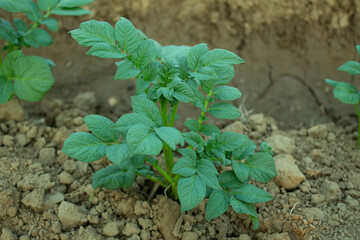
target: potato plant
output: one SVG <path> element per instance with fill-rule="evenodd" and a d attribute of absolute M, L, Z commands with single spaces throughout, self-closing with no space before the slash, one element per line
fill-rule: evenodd
<path fill-rule="evenodd" d="M 344 82 L 339 82 L 332 80 L 328 79 L 325 79 L 326 82 L 333 87 L 334 87 L 334 92 L 333 90 L 334 97 L 340 101 L 341 102 L 346 104 L 350 104 L 354 105 L 355 110 L 357 114 L 358 118 L 359 125 L 358 126 L 358 148 L 360 148 L 360 110 L 359 106 L 360 102 L 360 93 L 353 84 L 348 83 Z M 344 64 L 338 68 L 339 71 L 343 71 L 351 75 L 353 75 L 360 74 L 360 63 L 355 61 L 349 61 Z M 356 48 L 357 51 L 360 55 L 360 45 L 357 45 Z"/>
<path fill-rule="evenodd" d="M 251 184 L 255 181 L 266 183 L 277 175 L 271 149 L 263 143 L 260 152 L 255 152 L 256 144 L 246 136 L 232 132 L 221 132 L 216 126 L 207 123 L 208 114 L 220 119 L 237 119 L 240 115 L 239 109 L 227 102 L 240 98 L 241 94 L 237 88 L 226 86 L 234 76 L 234 65 L 244 63 L 242 59 L 232 52 L 222 49 L 209 50 L 206 44 L 199 44 L 193 47 L 185 46 L 162 46 L 157 42 L 146 37 L 141 31 L 137 30 L 129 20 L 121 18 L 114 27 L 106 22 L 92 20 L 81 23 L 80 28 L 72 31 L 71 35 L 80 45 L 91 48 L 87 54 L 103 58 L 111 58 L 118 59 L 115 80 L 124 80 L 136 77 L 136 95 L 131 97 L 131 101 L 133 112 L 120 117 L 116 123 L 107 118 L 97 115 L 85 116 L 84 121 L 91 132 L 79 132 L 71 134 L 64 144 L 62 151 L 70 157 L 85 162 L 90 162 L 101 159 L 106 156 L 113 164 L 93 174 L 92 183 L 94 188 L 102 187 L 106 189 L 126 188 L 132 185 L 136 176 L 140 175 L 157 183 L 167 189 L 167 193 L 180 201 L 182 212 L 192 209 L 207 197 L 206 218 L 210 220 L 223 214 L 231 206 L 238 213 L 248 214 L 252 218 L 254 230 L 259 227 L 259 221 L 254 203 L 266 202 L 274 198 L 271 194 Z M 180 102 L 192 104 L 199 108 L 199 118 L 187 120 L 184 124 L 190 130 L 182 133 L 174 127 Z M 166 164 L 161 164 L 159 155 L 163 151 Z M 221 166 L 232 166 L 232 170 L 221 171 Z M 175 162 L 174 155 L 183 156 Z"/>
<path fill-rule="evenodd" d="M 7 102 L 15 95 L 21 99 L 33 102 L 41 100 L 45 94 L 49 91 L 55 81 L 50 67 L 55 67 L 55 63 L 51 60 L 42 58 L 38 56 L 25 56 L 22 51 L 22 47 L 33 47 L 38 48 L 41 46 L 48 46 L 52 44 L 52 39 L 48 32 L 42 27 L 45 26 L 50 31 L 58 31 L 58 24 L 56 19 L 50 17 L 50 15 L 68 15 L 75 16 L 89 14 L 90 12 L 79 7 L 90 3 L 94 0 L 37 0 L 37 4 L 31 0 L 0 0 L 0 8 L 12 13 L 25 13 L 31 23 L 30 25 L 19 19 L 14 19 L 13 24 L 6 20 L 0 17 L 0 38 L 6 42 L 0 54 L 0 103 L 2 104 Z M 4 54 L 6 56 L 3 60 Z"/>

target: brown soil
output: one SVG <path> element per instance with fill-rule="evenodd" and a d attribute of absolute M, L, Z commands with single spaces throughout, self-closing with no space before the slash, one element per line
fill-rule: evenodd
<path fill-rule="evenodd" d="M 357 80 L 335 70 L 348 60 L 358 60 L 354 47 L 360 35 L 359 26 L 360 2 L 354 0 L 282 1 L 208 0 L 164 1 L 146 0 L 98 0 L 88 8 L 93 11 L 93 15 L 79 18 L 59 18 L 61 30 L 54 35 L 54 44 L 46 49 L 26 50 L 27 54 L 36 54 L 54 60 L 57 64 L 54 73 L 56 84 L 40 103 L 22 103 L 29 117 L 27 121 L 23 112 L 11 106 L 6 113 L 0 111 L 0 218 L 1 240 L 22 239 L 59 239 L 63 240 L 114 239 L 261 239 L 265 240 L 286 239 L 360 239 L 360 152 L 356 147 L 356 121 L 350 108 L 334 100 L 330 89 L 322 82 L 325 77 L 352 82 Z M 287 136 L 292 140 L 276 149 L 276 159 L 293 156 L 301 172 L 307 178 L 293 189 L 287 189 L 281 179 L 259 186 L 271 192 L 276 198 L 271 202 L 257 205 L 260 221 L 260 229 L 252 232 L 250 219 L 229 210 L 221 217 L 206 223 L 204 211 L 205 201 L 193 210 L 180 215 L 179 204 L 163 196 L 163 188 L 150 203 L 147 199 L 153 184 L 139 177 L 130 189 L 114 191 L 93 190 L 90 184 L 92 173 L 107 164 L 107 159 L 90 164 L 85 164 L 66 157 L 61 151 L 61 146 L 68 135 L 75 131 L 87 131 L 81 118 L 91 113 L 103 114 L 114 120 L 131 110 L 128 97 L 134 93 L 134 81 L 111 81 L 116 69 L 112 60 L 102 60 L 83 54 L 87 51 L 70 38 L 67 32 L 78 27 L 80 22 L 92 18 L 116 23 L 120 16 L 128 17 L 139 28 L 162 44 L 192 45 L 206 41 L 211 48 L 226 48 L 240 55 L 247 63 L 236 68 L 236 75 L 233 84 L 243 92 L 242 108 L 255 110 L 275 119 L 250 114 L 246 109 L 241 121 L 231 127 L 259 143 L 271 136 Z M 185 105 L 179 121 L 196 114 L 192 107 Z M 220 127 L 225 127 L 229 122 L 215 122 Z M 11 121 L 2 119 L 2 115 L 11 116 Z M 323 122 L 327 123 L 314 128 L 309 128 Z M 329 123 L 331 119 L 336 120 L 336 124 Z M 77 94 L 90 91 L 82 96 Z"/>

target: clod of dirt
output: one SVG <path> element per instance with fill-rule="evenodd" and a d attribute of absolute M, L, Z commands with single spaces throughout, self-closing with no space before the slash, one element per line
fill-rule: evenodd
<path fill-rule="evenodd" d="M 293 139 L 289 137 L 281 135 L 273 135 L 265 140 L 266 143 L 272 147 L 272 151 L 277 154 L 284 153 L 288 154 L 292 154 L 293 149 L 295 148 L 295 144 Z"/>
<path fill-rule="evenodd" d="M 198 238 L 198 237 L 197 233 L 193 232 L 184 232 L 182 236 L 182 240 L 197 240 Z"/>
<path fill-rule="evenodd" d="M 123 230 L 122 229 L 122 234 L 129 237 L 134 235 L 138 235 L 140 233 L 140 229 L 137 224 L 130 222 L 128 223 L 126 223 L 126 224 Z"/>
<path fill-rule="evenodd" d="M 278 171 L 278 175 L 275 179 L 275 181 L 279 186 L 283 187 L 288 190 L 290 190 L 298 187 L 299 185 L 305 178 L 304 174 L 301 172 L 296 164 L 294 159 L 291 155 L 286 154 L 282 154 L 275 156 L 275 158 L 274 158 L 277 171 Z"/>
<path fill-rule="evenodd" d="M 339 186 L 336 182 L 331 181 L 327 179 L 325 179 L 325 181 L 322 186 L 322 190 L 323 194 L 324 195 L 327 202 L 331 202 L 336 200 L 341 197 L 342 193 L 342 192 Z"/>
<path fill-rule="evenodd" d="M 174 240 L 178 239 L 173 235 L 173 233 L 172 232 L 175 226 L 177 220 L 180 216 L 181 213 L 180 206 L 178 203 L 164 196 L 160 195 L 159 194 L 155 200 L 156 202 L 157 200 L 157 206 L 162 206 L 157 209 L 157 214 L 154 218 L 154 221 L 157 226 L 165 239 Z"/>
<path fill-rule="evenodd" d="M 24 110 L 22 106 L 20 104 L 18 99 L 14 99 L 4 104 L 0 104 L 0 121 L 14 120 L 19 122 L 21 121 L 25 121 L 27 118 L 27 114 Z"/>
<path fill-rule="evenodd" d="M 25 206 L 29 207 L 34 210 L 40 212 L 44 210 L 44 200 L 45 190 L 43 189 L 36 189 L 31 192 L 25 195 L 23 199 L 21 201 Z"/>
<path fill-rule="evenodd" d="M 288 233 L 286 233 L 288 232 L 284 233 L 278 234 L 280 233 L 271 234 L 261 233 L 257 234 L 257 240 L 291 240 L 291 239 Z"/>
<path fill-rule="evenodd" d="M 64 171 L 60 173 L 57 177 L 60 183 L 63 184 L 69 185 L 73 183 L 75 179 L 72 175 L 65 171 Z"/>
<path fill-rule="evenodd" d="M 56 152 L 55 148 L 42 148 L 39 152 L 39 160 L 42 164 L 47 165 L 53 165 L 53 163 L 56 157 Z"/>
<path fill-rule="evenodd" d="M 55 182 L 51 182 L 51 176 L 48 174 L 43 174 L 39 176 L 34 174 L 27 174 L 23 179 L 18 182 L 17 183 L 17 187 L 23 191 L 34 190 L 32 189 L 38 188 L 46 190 L 49 189 L 55 185 Z"/>
<path fill-rule="evenodd" d="M 262 134 L 266 132 L 266 129 L 267 125 L 263 114 L 262 113 L 260 114 L 254 114 L 249 117 L 249 122 L 253 129 L 258 132 Z"/>
<path fill-rule="evenodd" d="M 60 204 L 58 211 L 58 215 L 59 219 L 61 222 L 64 229 L 69 229 L 80 226 L 87 223 L 88 221 L 86 214 L 83 213 L 82 209 L 80 209 L 77 205 L 64 201 Z"/>
<path fill-rule="evenodd" d="M 310 218 L 323 221 L 325 218 L 325 213 L 319 208 L 305 208 L 303 211 L 303 212 L 309 220 Z"/>
<path fill-rule="evenodd" d="M 5 188 L 7 189 L 0 190 L 0 218 L 6 217 L 6 215 L 13 217 L 16 215 L 17 210 L 19 206 L 20 197 L 20 193 L 14 188 Z"/>
<path fill-rule="evenodd" d="M 74 100 L 74 105 L 81 110 L 85 111 L 86 112 L 94 112 L 96 105 L 96 100 L 95 93 L 93 92 L 85 92 L 77 95 Z"/>
<path fill-rule="evenodd" d="M 246 127 L 245 126 L 241 121 L 235 121 L 235 122 L 229 125 L 222 129 L 222 132 L 228 132 L 226 131 L 234 132 L 240 134 L 244 134 L 244 131 Z"/>
<path fill-rule="evenodd" d="M 0 237 L 0 240 L 17 240 L 18 238 L 11 230 L 7 228 L 3 228 L 2 231 L 2 233 Z"/>
<path fill-rule="evenodd" d="M 104 227 L 103 229 L 103 233 L 104 235 L 109 237 L 113 237 L 119 234 L 122 230 L 121 228 L 125 227 L 118 222 L 108 222 Z"/>
<path fill-rule="evenodd" d="M 309 136 L 314 138 L 321 139 L 326 139 L 328 136 L 328 129 L 326 125 L 322 124 L 313 127 L 309 129 L 308 128 L 308 132 Z"/>

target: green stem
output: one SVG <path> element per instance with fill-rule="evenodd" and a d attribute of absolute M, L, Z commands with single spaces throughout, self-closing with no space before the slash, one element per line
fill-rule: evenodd
<path fill-rule="evenodd" d="M 167 187 L 167 184 L 161 181 L 161 180 L 151 176 L 146 176 L 146 178 L 156 183 L 159 182 L 162 187 Z"/>
<path fill-rule="evenodd" d="M 175 119 L 176 117 L 176 113 L 179 102 L 180 101 L 177 101 L 174 106 L 172 110 L 172 112 L 170 120 L 169 126 L 172 126 L 170 127 L 174 126 Z"/>
<path fill-rule="evenodd" d="M 166 99 L 160 99 L 161 115 L 164 125 L 164 126 L 168 126 L 167 112 L 167 108 L 168 100 Z"/>
<path fill-rule="evenodd" d="M 354 107 L 355 105 L 355 109 L 358 117 L 358 148 L 360 148 L 360 111 L 355 103 Z"/>
<path fill-rule="evenodd" d="M 198 123 L 199 123 L 198 129 L 199 131 L 201 127 L 204 120 L 205 114 L 207 112 L 207 108 L 209 103 L 209 97 L 211 97 L 212 96 L 213 88 L 208 94 L 205 100 L 204 108 L 203 109 L 200 116 L 199 117 Z"/>
<path fill-rule="evenodd" d="M 173 157 L 173 153 L 172 149 L 168 146 L 168 144 L 164 142 L 163 146 L 163 150 L 165 157 L 165 158 L 166 171 L 170 174 L 174 164 Z M 168 120 L 167 117 L 167 110 L 168 100 L 166 99 L 162 99 L 161 101 L 160 99 L 161 111 L 161 116 L 164 123 L 164 126 L 169 126 Z"/>
<path fill-rule="evenodd" d="M 178 199 L 178 190 L 177 192 L 178 181 L 180 177 L 180 175 L 176 175 L 175 179 L 174 177 L 174 182 L 172 184 L 172 188 L 175 198 Z"/>
<path fill-rule="evenodd" d="M 163 169 L 159 166 L 157 165 L 151 165 L 162 175 L 163 175 L 166 180 L 171 184 L 173 184 L 174 181 L 172 177 Z"/>
<path fill-rule="evenodd" d="M 1 68 L 3 62 L 2 59 L 2 55 L 0 51 L 0 66 Z"/>

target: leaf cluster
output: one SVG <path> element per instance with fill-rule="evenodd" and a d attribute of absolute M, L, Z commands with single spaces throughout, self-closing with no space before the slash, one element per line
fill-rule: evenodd
<path fill-rule="evenodd" d="M 39 101 L 51 87 L 54 82 L 50 67 L 55 67 L 55 63 L 51 60 L 33 56 L 26 56 L 20 51 L 24 47 L 33 47 L 38 48 L 41 46 L 48 46 L 52 44 L 52 39 L 49 33 L 42 27 L 46 27 L 50 31 L 58 31 L 58 23 L 56 19 L 48 17 L 52 14 L 57 15 L 66 15 L 75 16 L 89 14 L 90 12 L 82 8 L 83 5 L 93 2 L 93 0 L 37 0 L 37 3 L 31 0 L 0 0 L 0 8 L 12 13 L 25 13 L 31 25 L 20 19 L 14 19 L 13 24 L 4 19 L 0 18 L 0 38 L 7 42 L 1 52 L 7 52 L 6 58 L 3 60 L 0 54 L 0 103 L 5 103 L 15 95 L 24 100 L 29 101 Z"/>
<path fill-rule="evenodd" d="M 146 37 L 141 31 L 137 30 L 129 20 L 121 18 L 113 28 L 109 23 L 93 20 L 82 23 L 79 29 L 71 31 L 71 35 L 80 45 L 90 48 L 87 54 L 103 58 L 111 58 L 118 59 L 115 80 L 137 79 L 136 86 L 136 96 L 131 97 L 131 101 L 133 112 L 122 116 L 115 122 L 97 115 L 87 116 L 84 120 L 91 133 L 73 133 L 64 143 L 63 152 L 70 157 L 86 162 L 98 160 L 106 155 L 113 164 L 94 173 L 92 180 L 94 188 L 101 187 L 111 189 L 129 187 L 138 174 L 167 187 L 171 185 L 173 198 L 179 198 L 182 211 L 187 211 L 197 206 L 203 199 L 208 198 L 206 217 L 210 220 L 221 215 L 231 206 L 236 212 L 248 214 L 252 218 L 254 227 L 258 227 L 258 219 L 254 203 L 264 202 L 273 199 L 272 195 L 252 184 L 251 181 L 267 182 L 277 175 L 271 149 L 272 148 L 263 143 L 260 152 L 255 152 L 256 144 L 246 136 L 231 132 L 222 132 L 214 125 L 206 123 L 208 114 L 221 119 L 235 119 L 240 116 L 240 111 L 229 102 L 241 98 L 241 93 L 236 87 L 226 86 L 234 76 L 234 65 L 245 62 L 239 57 L 230 51 L 222 49 L 209 50 L 206 44 L 199 44 L 193 47 L 185 46 L 162 46 L 157 42 Z M 190 131 L 182 133 L 174 127 L 179 102 L 189 103 L 199 108 L 199 118 L 187 120 L 184 124 Z M 156 156 L 164 152 L 166 169 L 161 167 Z M 232 171 L 221 172 L 221 166 L 232 166 Z M 183 156 L 174 163 L 173 153 Z"/>

